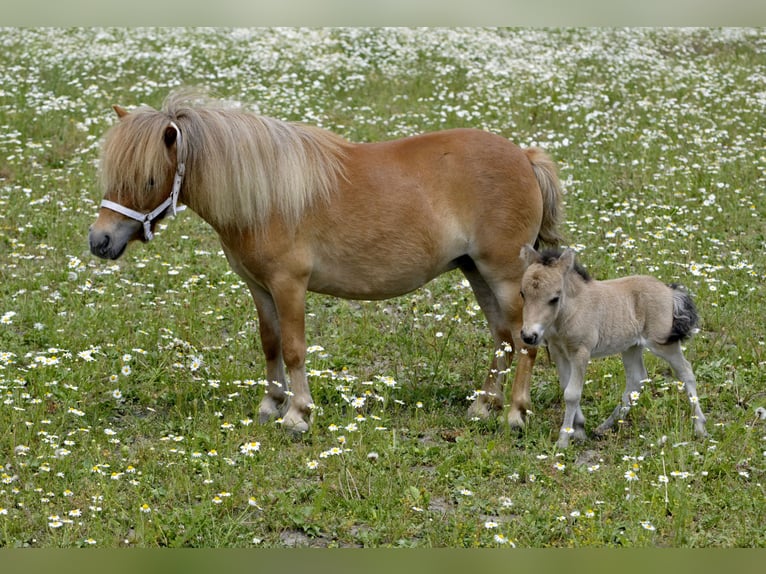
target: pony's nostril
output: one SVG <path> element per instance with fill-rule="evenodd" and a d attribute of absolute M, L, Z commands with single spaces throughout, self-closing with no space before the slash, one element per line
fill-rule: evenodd
<path fill-rule="evenodd" d="M 91 252 L 96 255 L 103 257 L 107 252 L 110 247 L 112 242 L 111 237 L 108 233 L 100 236 L 91 232 L 90 237 L 90 244 Z"/>

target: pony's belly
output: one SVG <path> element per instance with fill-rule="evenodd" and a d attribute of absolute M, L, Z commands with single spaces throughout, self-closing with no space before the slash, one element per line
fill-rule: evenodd
<path fill-rule="evenodd" d="M 349 299 L 366 300 L 382 300 L 407 294 L 421 287 L 439 275 L 456 267 L 450 262 L 432 268 L 412 267 L 401 265 L 394 267 L 377 266 L 373 267 L 345 266 L 337 266 L 330 269 L 324 269 L 316 270 L 310 277 L 308 289 L 313 292 Z"/>

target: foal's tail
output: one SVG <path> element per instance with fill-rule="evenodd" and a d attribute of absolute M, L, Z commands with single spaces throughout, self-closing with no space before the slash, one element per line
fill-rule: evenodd
<path fill-rule="evenodd" d="M 667 284 L 673 291 L 673 320 L 671 330 L 666 343 L 671 343 L 685 339 L 691 336 L 698 323 L 698 314 L 694 302 L 684 287 L 678 284 Z"/>
<path fill-rule="evenodd" d="M 562 199 L 563 193 L 558 176 L 557 166 L 549 156 L 540 148 L 532 147 L 525 149 L 525 154 L 532 167 L 542 194 L 543 204 L 543 216 L 541 225 L 538 235 L 538 240 L 555 247 L 564 240 L 558 229 L 563 218 L 563 212 Z"/>

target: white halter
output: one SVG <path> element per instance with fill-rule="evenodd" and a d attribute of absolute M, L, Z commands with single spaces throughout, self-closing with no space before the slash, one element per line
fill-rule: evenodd
<path fill-rule="evenodd" d="M 170 125 L 176 130 L 177 166 L 172 189 L 170 196 L 149 213 L 142 213 L 123 206 L 115 202 L 105 199 L 101 201 L 101 206 L 121 214 L 138 221 L 143 224 L 144 237 L 146 241 L 150 241 L 154 236 L 151 230 L 151 224 L 169 208 L 173 216 L 187 208 L 183 205 L 177 206 L 178 199 L 185 172 L 185 163 L 183 153 L 182 139 L 181 132 L 177 125 L 171 121 Z"/>

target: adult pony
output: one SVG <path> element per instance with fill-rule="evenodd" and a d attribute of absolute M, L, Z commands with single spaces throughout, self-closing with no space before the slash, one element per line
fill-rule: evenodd
<path fill-rule="evenodd" d="M 510 344 L 515 351 L 521 349 L 522 303 L 518 294 L 524 265 L 518 255 L 524 243 L 558 243 L 562 193 L 553 161 L 539 148 L 521 149 L 501 136 L 473 129 L 455 129 L 378 143 L 355 144 L 320 128 L 276 120 L 184 92 L 169 95 L 160 111 L 143 106 L 130 113 L 115 105 L 120 120 L 107 132 L 102 149 L 100 180 L 105 193 L 98 217 L 89 232 L 90 249 L 97 257 L 117 259 L 131 240 L 150 240 L 157 221 L 176 210 L 177 201 L 186 205 L 216 229 L 229 264 L 248 286 L 258 312 L 260 340 L 265 354 L 268 385 L 258 410 L 261 423 L 281 414 L 284 427 L 300 433 L 308 429 L 313 405 L 305 370 L 305 298 L 307 290 L 352 299 L 385 299 L 408 293 L 448 270 L 458 268 L 465 274 L 488 321 L 496 351 Z M 506 354 L 493 352 L 491 368 L 481 391 L 469 409 L 469 417 L 485 417 L 503 405 L 502 376 L 514 350 Z M 513 385 L 508 421 L 512 426 L 523 426 L 529 403 L 529 384 L 537 350 L 531 346 L 520 354 Z"/>

